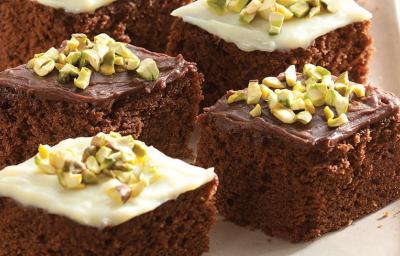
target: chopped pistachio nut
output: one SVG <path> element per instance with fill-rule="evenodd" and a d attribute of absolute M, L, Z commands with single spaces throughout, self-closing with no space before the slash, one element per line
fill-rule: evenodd
<path fill-rule="evenodd" d="M 281 89 L 285 88 L 285 85 L 276 77 L 267 77 L 263 79 L 262 83 L 267 86 L 274 89 Z"/>
<path fill-rule="evenodd" d="M 260 101 L 262 94 L 260 86 L 258 82 L 258 80 L 251 80 L 249 83 L 247 93 L 247 103 L 248 105 L 253 104 L 253 105 L 258 103 Z"/>
<path fill-rule="evenodd" d="M 257 14 L 258 9 L 260 8 L 262 4 L 260 0 L 251 0 L 249 4 L 241 10 L 239 17 L 240 17 L 240 21 L 246 23 L 250 23 L 253 21 Z"/>
<path fill-rule="evenodd" d="M 239 13 L 239 20 L 244 23 L 248 24 L 254 21 L 258 16 L 261 18 L 269 21 L 269 35 L 275 35 L 280 34 L 282 30 L 284 21 L 288 21 L 294 18 L 311 18 L 321 13 L 328 12 L 336 12 L 338 8 L 337 4 L 334 3 L 334 0 L 207 0 L 207 4 L 210 9 L 218 14 L 222 15 L 226 11 L 237 13 Z"/>
<path fill-rule="evenodd" d="M 312 114 L 310 112 L 306 111 L 301 111 L 303 112 L 300 112 L 296 115 L 297 121 L 301 122 L 303 124 L 307 124 L 311 122 L 312 118 Z"/>
<path fill-rule="evenodd" d="M 147 58 L 142 61 L 136 71 L 139 75 L 142 78 L 148 81 L 153 81 L 158 79 L 159 74 L 159 70 L 156 63 L 153 59 Z"/>
<path fill-rule="evenodd" d="M 253 117 L 257 117 L 261 116 L 262 112 L 262 109 L 260 104 L 258 104 L 250 111 L 250 115 Z"/>
<path fill-rule="evenodd" d="M 43 53 L 35 54 L 33 59 L 29 60 L 27 64 L 27 68 L 32 69 L 38 76 L 45 76 L 52 72 L 55 68 L 59 73 L 57 81 L 61 83 L 66 83 L 70 82 L 72 78 L 79 77 L 74 80 L 74 84 L 77 88 L 86 89 L 89 81 L 92 70 L 107 76 L 113 75 L 118 72 L 133 71 L 138 71 L 139 76 L 147 80 L 152 81 L 158 79 L 159 71 L 157 65 L 152 59 L 146 59 L 142 64 L 140 59 L 129 49 L 125 43 L 117 42 L 106 34 L 100 34 L 94 37 L 94 43 L 91 42 L 85 34 L 73 34 L 70 40 L 66 42 L 65 47 L 61 52 L 53 47 Z"/>
<path fill-rule="evenodd" d="M 210 9 L 215 12 L 219 14 L 223 13 L 224 10 L 226 6 L 227 0 L 207 0 L 207 4 Z"/>
<path fill-rule="evenodd" d="M 297 78 L 296 67 L 293 65 L 292 65 L 285 71 L 285 75 L 286 83 L 290 86 L 295 86 L 297 83 Z"/>
<path fill-rule="evenodd" d="M 228 10 L 233 12 L 240 13 L 241 10 L 248 4 L 249 0 L 230 0 L 227 5 Z"/>
<path fill-rule="evenodd" d="M 89 85 L 92 72 L 91 70 L 85 67 L 81 67 L 83 68 L 79 71 L 78 77 L 74 79 L 74 85 L 78 88 L 83 90 L 86 89 Z"/>
<path fill-rule="evenodd" d="M 285 6 L 280 4 L 276 4 L 275 7 L 277 12 L 282 13 L 280 14 L 284 15 L 284 20 L 289 20 L 293 18 L 294 14 L 287 8 Z"/>
<path fill-rule="evenodd" d="M 348 85 L 350 84 L 348 71 L 347 71 L 343 73 L 339 76 L 337 78 L 335 81 L 335 84 L 341 84 Z"/>
<path fill-rule="evenodd" d="M 66 189 L 83 189 L 88 185 L 104 182 L 110 179 L 116 179 L 120 184 L 109 189 L 107 193 L 111 198 L 118 202 L 123 203 L 127 202 L 130 198 L 137 196 L 148 186 L 157 181 L 160 176 L 149 160 L 145 144 L 134 140 L 132 136 L 122 136 L 118 133 L 111 133 L 108 135 L 100 133 L 93 138 L 89 147 L 85 149 L 81 160 L 76 152 L 71 149 L 60 151 L 55 150 L 47 146 L 40 145 L 35 159 L 35 163 L 40 171 L 46 174 L 53 175 L 57 175 L 58 183 Z"/>
<path fill-rule="evenodd" d="M 349 121 L 346 115 L 346 114 L 342 113 L 344 114 L 340 114 L 339 117 L 335 118 L 328 119 L 328 126 L 331 127 L 337 127 L 341 126 L 345 124 Z"/>
<path fill-rule="evenodd" d="M 269 17 L 269 34 L 271 35 L 275 35 L 280 34 L 283 24 L 285 17 L 282 13 L 278 12 L 272 12 Z"/>
<path fill-rule="evenodd" d="M 251 106 L 250 116 L 257 117 L 262 115 L 262 103 L 267 104 L 270 111 L 273 115 L 283 123 L 290 124 L 297 122 L 304 124 L 308 124 L 312 119 L 314 114 L 317 113 L 316 107 L 323 107 L 329 127 L 336 127 L 344 124 L 348 122 L 346 114 L 349 108 L 351 100 L 355 97 L 365 97 L 366 93 L 366 89 L 363 85 L 351 83 L 348 79 L 348 74 L 344 73 L 341 77 L 335 79 L 332 75 L 330 71 L 322 67 L 310 64 L 306 64 L 303 69 L 302 75 L 296 72 L 295 65 L 291 66 L 282 74 L 277 77 L 266 77 L 261 85 L 255 80 L 250 81 L 247 90 L 233 91 L 229 92 L 227 99 L 228 104 L 240 101 L 246 101 L 246 104 Z M 335 80 L 341 82 L 335 84 Z M 335 119 L 335 113 L 339 116 Z M 342 84 L 347 82 L 348 85 Z M 330 108 L 334 108 L 335 112 Z"/>

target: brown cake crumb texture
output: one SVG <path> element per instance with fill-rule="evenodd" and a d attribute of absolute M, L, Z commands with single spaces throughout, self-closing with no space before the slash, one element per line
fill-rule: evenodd
<path fill-rule="evenodd" d="M 310 240 L 324 233 L 345 227 L 355 220 L 379 209 L 400 197 L 400 128 L 398 116 L 389 117 L 375 124 L 371 124 L 360 130 L 351 137 L 326 150 L 309 147 L 304 148 L 283 140 L 272 133 L 266 133 L 241 127 L 229 130 L 219 128 L 213 115 L 202 115 L 201 122 L 203 127 L 199 144 L 197 164 L 204 167 L 215 166 L 220 183 L 217 195 L 217 206 L 220 213 L 229 220 L 237 224 L 263 230 L 266 234 L 283 238 L 296 242 Z"/>
<path fill-rule="evenodd" d="M 368 70 L 368 62 L 372 53 L 372 40 L 369 34 L 370 21 L 352 24 L 329 33 L 316 39 L 314 43 L 306 49 L 302 48 L 286 51 L 263 52 L 261 51 L 245 52 L 239 49 L 235 44 L 226 42 L 220 38 L 209 33 L 193 25 L 177 20 L 172 26 L 167 49 L 168 54 L 174 56 L 181 53 L 186 59 L 197 63 L 200 71 L 205 74 L 204 94 L 205 98 L 203 106 L 211 106 L 230 89 L 238 90 L 247 87 L 249 80 L 256 79 L 262 80 L 265 76 L 276 76 L 285 70 L 289 66 L 295 64 L 300 71 L 307 62 L 328 68 L 334 75 L 339 75 L 343 72 L 348 71 L 352 81 L 362 83 L 366 82 Z"/>
<path fill-rule="evenodd" d="M 214 203 L 214 195 L 218 181 L 214 180 L 198 189 L 181 195 L 175 200 L 170 201 L 150 212 L 139 216 L 121 225 L 100 230 L 95 228 L 80 225 L 69 219 L 61 216 L 50 214 L 40 209 L 24 207 L 10 199 L 0 197 L 0 256 L 21 255 L 63 255 L 68 256 L 73 255 L 80 256 L 97 255 L 105 256 L 110 255 L 151 256 L 197 256 L 209 250 L 208 232 L 216 220 L 216 209 Z"/>
<path fill-rule="evenodd" d="M 100 33 L 107 33 L 118 41 L 128 42 L 158 52 L 164 52 L 170 27 L 174 19 L 170 14 L 175 9 L 190 2 L 190 0 L 119 0 L 98 9 L 93 13 L 74 14 L 68 13 L 61 9 L 56 9 L 39 4 L 35 1 L 27 0 L 1 0 L 0 5 L 0 57 L 0 70 L 17 66 L 28 61 L 36 53 L 41 52 L 55 45 L 59 45 L 73 33 L 84 33 L 91 37 Z"/>
<path fill-rule="evenodd" d="M 172 157 L 190 157 L 191 153 L 188 147 L 189 140 L 194 128 L 195 117 L 198 112 L 198 104 L 201 99 L 201 84 L 203 80 L 202 76 L 194 69 L 189 71 L 184 77 L 172 83 L 168 83 L 166 88 L 157 87 L 150 93 L 145 92 L 119 98 L 107 106 L 96 106 L 86 103 L 77 103 L 40 99 L 30 94 L 29 90 L 18 90 L 7 87 L 0 86 L 0 135 L 2 146 L 0 154 L 0 168 L 10 165 L 19 163 L 33 156 L 36 152 L 39 144 L 54 145 L 67 138 L 93 136 L 100 132 L 108 133 L 112 131 L 117 131 L 124 135 L 132 135 Z"/>

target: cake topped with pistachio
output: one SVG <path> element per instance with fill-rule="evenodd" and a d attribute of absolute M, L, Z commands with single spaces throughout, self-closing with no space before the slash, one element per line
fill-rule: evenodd
<path fill-rule="evenodd" d="M 93 72 L 99 73 L 105 76 L 111 76 L 117 73 L 126 72 L 135 72 L 141 78 L 147 81 L 153 81 L 158 79 L 159 74 L 159 70 L 155 61 L 151 58 L 141 59 L 133 52 L 129 49 L 125 43 L 117 42 L 112 38 L 106 34 L 100 34 L 94 37 L 93 43 L 85 34 L 73 34 L 70 40 L 66 41 L 64 47 L 60 50 L 53 47 L 43 53 L 36 54 L 27 64 L 28 68 L 33 70 L 36 75 L 44 77 L 53 72 L 58 72 L 57 81 L 63 85 L 73 81 L 74 87 L 84 90 L 89 86 Z"/>
<path fill-rule="evenodd" d="M 264 101 L 267 103 L 268 109 L 275 117 L 283 123 L 288 124 L 299 122 L 305 125 L 311 122 L 313 115 L 316 111 L 316 108 L 323 108 L 326 115 L 327 123 L 328 127 L 338 127 L 347 123 L 348 119 L 346 115 L 351 101 L 355 98 L 361 98 L 365 96 L 365 88 L 362 84 L 350 83 L 347 71 L 337 77 L 332 76 L 331 72 L 323 67 L 310 64 L 306 64 L 303 69 L 302 73 L 297 73 L 294 65 L 290 66 L 283 74 L 277 77 L 268 77 L 264 78 L 261 84 L 256 80 L 250 81 L 246 90 L 234 91 L 230 91 L 228 94 L 227 104 L 232 104 L 239 101 L 244 101 L 253 109 L 248 113 L 253 117 L 258 117 L 262 115 L 263 110 L 259 102 Z"/>
<path fill-rule="evenodd" d="M 299 48 L 306 48 L 312 45 L 315 39 L 328 33 L 351 24 L 371 19 L 372 14 L 353 0 L 199 0 L 173 11 L 172 15 L 182 18 L 184 22 L 189 23 L 202 29 L 213 35 L 217 36 L 227 42 L 233 43 L 241 50 L 248 52 L 256 50 L 270 52 L 277 50 L 289 50 Z"/>
<path fill-rule="evenodd" d="M 316 15 L 326 12 L 336 12 L 338 7 L 335 4 L 335 0 L 207 0 L 208 7 L 212 10 L 222 15 L 226 11 L 238 13 L 240 21 L 244 23 L 252 23 L 257 16 L 269 22 L 269 27 L 268 31 L 270 35 L 280 34 L 284 23 L 293 19 L 310 18 Z"/>
<path fill-rule="evenodd" d="M 100 133 L 94 137 L 70 139 L 65 140 L 53 147 L 40 145 L 38 154 L 33 158 L 21 164 L 8 167 L 0 171 L 0 197 L 9 197 L 24 205 L 44 209 L 51 213 L 66 216 L 82 224 L 101 228 L 118 225 L 139 215 L 153 210 L 167 201 L 176 199 L 179 195 L 196 189 L 216 178 L 213 169 L 206 170 L 166 156 L 155 148 L 146 146 L 143 142 L 134 139 L 130 136 L 122 136 L 117 133 L 104 134 Z"/>

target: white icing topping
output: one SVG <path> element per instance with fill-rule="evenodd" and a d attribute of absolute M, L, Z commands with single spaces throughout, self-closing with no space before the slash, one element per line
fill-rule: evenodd
<path fill-rule="evenodd" d="M 93 12 L 98 8 L 108 5 L 117 0 L 34 0 L 43 5 L 44 5 L 58 9 L 63 9 L 67 12 L 76 13 L 89 13 Z"/>
<path fill-rule="evenodd" d="M 183 193 L 194 190 L 211 181 L 216 177 L 213 169 L 204 169 L 190 165 L 180 160 L 170 158 L 153 147 L 148 147 L 148 155 L 160 175 L 159 179 L 154 183 L 150 185 L 137 197 L 131 199 L 123 205 L 116 204 L 107 194 L 106 190 L 110 187 L 120 183 L 114 179 L 97 185 L 90 185 L 81 190 L 66 190 L 58 183 L 56 175 L 46 175 L 37 171 L 33 158 L 19 165 L 7 167 L 0 172 L 0 197 L 9 197 L 25 206 L 43 209 L 53 214 L 65 216 L 83 225 L 101 228 L 118 225 L 144 213 L 150 212 L 169 200 L 173 200 Z M 61 149 L 74 148 L 77 153 L 82 154 L 84 149 L 90 144 L 91 138 L 67 139 L 52 148 Z"/>
<path fill-rule="evenodd" d="M 260 18 L 256 18 L 256 20 L 250 24 L 242 24 L 237 13 L 230 12 L 226 12 L 222 15 L 218 15 L 211 11 L 206 5 L 206 0 L 200 0 L 176 10 L 171 15 L 180 17 L 186 22 L 195 25 L 208 32 L 221 38 L 227 42 L 233 43 L 242 50 L 248 52 L 257 50 L 271 52 L 277 50 L 286 50 L 300 47 L 305 48 L 311 45 L 314 40 L 319 37 L 337 29 L 353 23 L 371 19 L 372 14 L 360 6 L 353 0 L 336 0 L 338 11 L 334 13 L 326 13 L 309 18 L 296 19 L 284 22 L 281 34 L 274 36 L 268 35 L 268 22 Z"/>

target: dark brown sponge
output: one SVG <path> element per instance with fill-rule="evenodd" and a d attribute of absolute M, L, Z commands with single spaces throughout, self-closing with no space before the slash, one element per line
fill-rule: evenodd
<path fill-rule="evenodd" d="M 263 51 L 243 52 L 235 44 L 226 42 L 220 38 L 209 33 L 193 25 L 178 20 L 173 24 L 166 53 L 173 56 L 181 53 L 186 59 L 197 63 L 200 71 L 205 74 L 205 82 L 203 90 L 205 98 L 202 106 L 211 106 L 230 89 L 242 89 L 247 87 L 249 79 L 262 79 L 267 76 L 276 76 L 285 70 L 290 65 L 295 64 L 300 71 L 305 64 L 310 63 L 319 65 L 328 68 L 335 76 L 345 71 L 349 71 L 351 79 L 355 82 L 364 83 L 367 77 L 368 65 L 372 52 L 372 41 L 369 31 L 370 21 L 352 24 L 329 33 L 316 39 L 314 43 L 306 49 L 300 48 L 288 51 L 261 52 Z"/>
<path fill-rule="evenodd" d="M 85 13 L 79 14 L 67 13 L 61 9 L 55 9 L 30 0 L 1 0 L 0 5 L 0 71 L 9 68 L 25 63 L 36 53 L 44 51 L 53 46 L 59 45 L 73 33 L 84 33 L 93 36 L 100 33 L 107 33 L 119 41 L 130 43 L 158 52 L 164 52 L 171 24 L 175 18 L 169 15 L 175 9 L 192 1 L 190 0 L 159 0 L 155 1 L 131 0 L 119 0 L 98 9 L 93 13 Z"/>
<path fill-rule="evenodd" d="M 0 198 L 0 256 L 20 255 L 89 256 L 87 255 L 116 256 L 128 255 L 133 256 L 198 256 L 209 250 L 209 241 L 208 234 L 216 219 L 216 211 L 214 203 L 214 195 L 217 184 L 217 179 L 193 191 L 183 194 L 176 199 L 164 204 L 152 211 L 135 218 L 118 226 L 106 228 L 104 230 L 80 225 L 66 217 L 50 214 L 40 209 L 25 207 L 7 198 Z"/>

